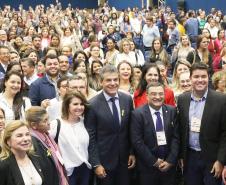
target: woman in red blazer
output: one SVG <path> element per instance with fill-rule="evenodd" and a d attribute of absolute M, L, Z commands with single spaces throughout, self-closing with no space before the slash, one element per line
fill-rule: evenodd
<path fill-rule="evenodd" d="M 147 103 L 147 98 L 146 89 L 147 85 L 151 82 L 158 82 L 156 81 L 163 83 L 163 81 L 162 81 L 159 69 L 156 64 L 152 63 L 150 64 L 148 64 L 143 67 L 143 71 L 141 80 L 137 90 L 135 91 L 134 96 L 134 100 L 135 108 L 139 107 Z M 167 87 L 164 88 L 165 96 L 165 104 L 175 106 L 175 102 L 174 95 L 173 91 Z"/>

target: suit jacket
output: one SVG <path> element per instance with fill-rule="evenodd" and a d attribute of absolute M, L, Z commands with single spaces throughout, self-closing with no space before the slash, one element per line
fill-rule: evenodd
<path fill-rule="evenodd" d="M 59 176 L 58 172 L 56 168 L 56 166 L 52 157 L 47 155 L 48 148 L 45 147 L 40 140 L 39 140 L 33 136 L 32 137 L 32 141 L 35 152 L 35 156 L 36 154 L 40 159 L 40 167 L 44 170 L 42 170 L 44 178 L 48 180 L 44 183 L 47 185 L 59 185 Z"/>
<path fill-rule="evenodd" d="M 131 117 L 131 129 L 130 129 L 132 144 L 135 151 L 137 162 L 138 169 L 142 171 L 146 171 L 151 168 L 153 168 L 153 165 L 157 162 L 157 158 L 154 154 L 158 147 L 155 128 L 152 116 L 148 104 L 134 110 Z M 176 122 L 176 117 L 177 113 L 176 108 L 168 105 L 163 105 L 162 107 L 164 127 L 166 137 L 167 145 L 167 153 L 166 161 L 172 164 L 176 164 L 179 151 L 179 135 L 178 126 Z"/>
<path fill-rule="evenodd" d="M 112 113 L 108 104 L 102 92 L 93 98 L 90 102 L 90 106 L 88 111 L 85 117 L 85 124 L 90 137 L 89 150 L 89 159 L 92 166 L 103 165 L 105 169 L 110 170 L 115 169 L 118 164 L 124 164 L 127 166 L 130 147 L 129 140 L 129 129 L 130 115 L 133 108 L 133 102 L 131 96 L 125 94 L 121 92 L 118 92 L 119 97 L 119 101 L 121 113 L 121 125 L 119 129 L 114 126 L 113 117 Z"/>
<path fill-rule="evenodd" d="M 224 164 L 226 163 L 226 96 L 213 90 L 209 89 L 208 92 L 205 105 L 201 122 L 201 125 L 199 137 L 201 152 L 203 159 L 209 162 L 214 162 L 218 160 Z M 186 161 L 188 146 L 189 148 L 189 110 L 191 98 L 191 93 L 184 93 L 178 97 L 178 112 L 179 110 L 178 118 L 180 130 L 181 143 L 180 152 L 180 157 Z"/>
<path fill-rule="evenodd" d="M 1 73 L 5 74 L 6 72 L 2 65 L 1 64 L 0 62 L 0 73 Z"/>
<path fill-rule="evenodd" d="M 11 155 L 11 156 L 4 160 L 0 161 L 0 185 L 24 185 L 24 181 L 18 165 L 17 163 L 14 155 Z M 29 156 L 29 157 L 43 181 L 43 175 L 42 170 L 39 164 L 39 160 L 37 157 L 30 155 Z M 43 185 L 45 185 L 44 180 L 42 184 Z"/>

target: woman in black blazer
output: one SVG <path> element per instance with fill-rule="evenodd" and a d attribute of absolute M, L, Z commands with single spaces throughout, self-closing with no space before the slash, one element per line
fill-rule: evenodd
<path fill-rule="evenodd" d="M 31 153 L 33 153 L 31 149 L 32 145 L 30 133 L 28 127 L 24 122 L 18 120 L 12 122 L 7 125 L 4 132 L 2 146 L 2 150 L 0 156 L 1 159 L 0 164 L 0 185 L 45 185 L 43 177 L 42 170 L 39 165 L 39 158 Z"/>
<path fill-rule="evenodd" d="M 49 136 L 48 131 L 50 129 L 50 125 L 48 119 L 48 115 L 45 109 L 41 107 L 37 106 L 33 106 L 27 110 L 25 114 L 26 120 L 30 128 L 34 150 L 36 155 L 40 157 L 40 166 L 41 166 L 43 170 L 44 178 L 49 180 L 46 183 L 46 185 L 68 185 L 66 172 L 63 165 L 63 161 L 57 145 L 53 139 Z"/>

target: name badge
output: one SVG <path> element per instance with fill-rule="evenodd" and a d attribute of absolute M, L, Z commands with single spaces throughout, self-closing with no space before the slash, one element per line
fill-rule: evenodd
<path fill-rule="evenodd" d="M 62 166 L 63 164 L 64 166 L 64 162 L 63 159 L 60 154 L 59 151 L 56 151 L 56 155 L 58 159 Z"/>
<path fill-rule="evenodd" d="M 201 124 L 201 120 L 199 118 L 193 117 L 192 116 L 191 121 L 190 131 L 199 133 L 200 131 Z"/>
<path fill-rule="evenodd" d="M 156 132 L 157 140 L 157 142 L 158 146 L 165 145 L 167 144 L 166 140 L 165 133 L 164 131 L 159 131 L 161 132 Z"/>

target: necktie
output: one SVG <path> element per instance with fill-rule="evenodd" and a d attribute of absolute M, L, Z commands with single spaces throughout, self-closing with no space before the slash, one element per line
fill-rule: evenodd
<path fill-rule="evenodd" d="M 118 110 L 116 106 L 115 101 L 115 99 L 117 98 L 113 97 L 109 100 L 112 102 L 112 108 L 114 121 L 116 128 L 119 129 L 120 123 L 119 119 Z"/>
<path fill-rule="evenodd" d="M 156 124 L 156 132 L 159 132 L 164 131 L 163 126 L 162 117 L 161 119 L 160 112 L 155 112 L 156 117 L 157 115 Z M 157 156 L 162 159 L 164 159 L 166 155 L 166 146 L 162 145 L 160 146 L 158 146 L 158 148 L 156 152 L 157 152 Z"/>
<path fill-rule="evenodd" d="M 164 131 L 163 130 L 163 125 L 162 120 L 160 114 L 160 112 L 155 112 L 156 117 L 157 115 L 156 124 L 156 132 Z"/>

